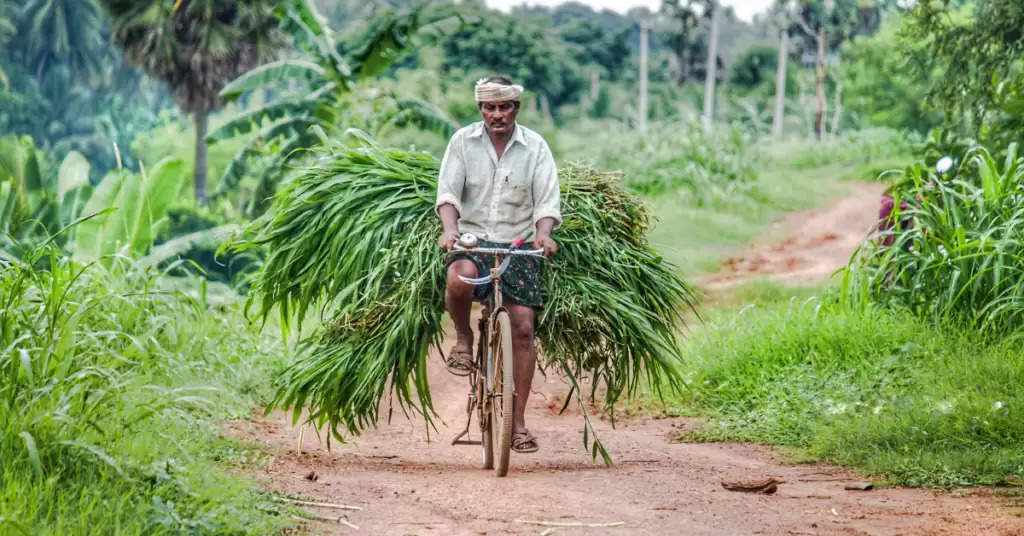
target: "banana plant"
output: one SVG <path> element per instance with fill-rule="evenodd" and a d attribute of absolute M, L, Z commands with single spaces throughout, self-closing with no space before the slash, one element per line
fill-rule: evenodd
<path fill-rule="evenodd" d="M 270 160 L 260 167 L 258 196 L 268 196 L 283 174 L 286 164 L 303 150 L 319 145 L 321 138 L 314 133 L 317 127 L 328 135 L 342 132 L 352 125 L 346 121 L 345 112 L 353 100 L 367 97 L 354 92 L 357 85 L 382 73 L 396 61 L 428 40 L 460 27 L 467 22 L 451 5 L 418 8 L 398 13 L 386 12 L 372 20 L 361 36 L 345 42 L 336 42 L 331 30 L 309 0 L 293 0 L 288 6 L 277 9 L 282 28 L 292 37 L 303 57 L 283 59 L 256 68 L 232 81 L 221 91 L 220 96 L 227 101 L 235 100 L 247 92 L 300 82 L 305 88 L 301 95 L 282 98 L 243 114 L 212 132 L 206 138 L 207 145 L 259 131 L 253 140 L 239 152 L 223 173 L 215 197 L 234 190 L 249 171 L 252 160 L 271 152 Z M 378 93 L 375 98 L 390 100 L 390 112 L 377 121 L 382 127 L 397 121 L 412 123 L 449 137 L 458 126 L 437 108 L 421 101 Z"/>
<path fill-rule="evenodd" d="M 169 157 L 161 160 L 148 174 L 144 168 L 137 175 L 122 169 L 111 171 L 98 185 L 80 213 L 84 216 L 94 216 L 78 224 L 72 253 L 76 260 L 87 262 L 105 258 L 112 254 L 123 251 L 134 257 L 142 256 L 152 248 L 159 226 L 163 224 L 168 207 L 178 196 L 184 183 L 185 175 L 183 160 Z"/>
<path fill-rule="evenodd" d="M 0 235 L 23 240 L 33 236 L 45 236 L 58 228 L 57 213 L 58 199 L 51 187 L 53 179 L 44 169 L 44 155 L 37 150 L 31 136 L 18 137 L 13 135 L 0 138 Z"/>

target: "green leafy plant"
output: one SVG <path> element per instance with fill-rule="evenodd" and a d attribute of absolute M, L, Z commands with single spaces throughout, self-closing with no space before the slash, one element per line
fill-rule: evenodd
<path fill-rule="evenodd" d="M 266 502 L 241 481 L 227 475 L 217 460 L 239 445 L 213 435 L 211 421 L 246 413 L 259 396 L 265 395 L 266 376 L 280 350 L 272 340 L 262 341 L 242 316 L 238 299 L 221 299 L 217 307 L 210 306 L 215 297 L 203 284 L 177 292 L 163 275 L 121 256 L 108 266 L 101 263 L 79 264 L 52 244 L 33 249 L 17 260 L 0 260 L 0 496 L 0 530 L 5 535 L 18 526 L 31 527 L 31 533 L 85 535 L 113 527 L 123 534 L 270 534 L 281 527 L 281 519 L 253 507 Z"/>
<path fill-rule="evenodd" d="M 249 145 L 240 151 L 221 176 L 216 196 L 232 191 L 247 173 L 257 172 L 251 168 L 251 161 L 269 152 L 271 156 L 259 169 L 260 184 L 256 189 L 264 199 L 271 196 L 287 165 L 304 149 L 318 145 L 318 138 L 311 129 L 315 126 L 328 133 L 337 133 L 354 126 L 347 112 L 354 102 L 371 97 L 372 91 L 355 93 L 359 84 L 380 74 L 394 62 L 421 44 L 422 40 L 452 24 L 461 24 L 464 20 L 450 5 L 430 9 L 423 7 L 400 13 L 387 12 L 371 20 L 365 31 L 345 42 L 335 41 L 332 31 L 312 5 L 305 0 L 295 0 L 286 8 L 278 9 L 282 27 L 294 40 L 305 57 L 283 59 L 255 68 L 229 83 L 219 94 L 224 100 L 232 101 L 253 90 L 272 88 L 287 83 L 301 83 L 305 88 L 299 96 L 289 95 L 247 112 L 211 132 L 206 138 L 206 143 L 213 144 L 258 130 L 258 134 Z M 377 129 L 396 121 L 409 122 L 450 136 L 457 128 L 439 109 L 416 99 L 400 98 L 392 94 L 380 94 L 375 97 L 387 99 L 391 108 L 376 123 Z"/>
<path fill-rule="evenodd" d="M 985 147 L 976 147 L 967 152 L 954 170 L 942 177 L 921 163 L 908 167 L 892 192 L 896 209 L 891 216 L 893 225 L 875 241 L 864 242 L 844 272 L 844 294 L 852 301 L 874 301 L 900 304 L 922 314 L 951 317 L 998 330 L 1013 330 L 1024 317 L 1024 215 L 1019 208 L 1024 195 L 1024 157 L 1018 156 L 1017 145 L 1011 145 L 1003 162 L 996 161 Z M 891 237 L 891 245 L 884 246 L 881 239 Z"/>
<path fill-rule="evenodd" d="M 669 192 L 684 192 L 699 204 L 743 189 L 750 185 L 757 176 L 751 161 L 754 154 L 744 133 L 737 129 L 711 134 L 696 123 L 675 124 L 666 122 L 653 124 L 645 134 L 607 121 L 592 135 L 569 138 L 560 147 L 571 159 L 594 159 L 595 164 L 603 169 L 622 171 L 624 183 L 630 190 L 649 195 L 657 195 Z"/>

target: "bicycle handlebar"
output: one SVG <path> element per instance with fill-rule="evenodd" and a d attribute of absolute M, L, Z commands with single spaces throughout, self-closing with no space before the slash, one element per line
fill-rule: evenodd
<path fill-rule="evenodd" d="M 506 256 L 498 268 L 498 276 L 502 275 L 507 269 L 510 264 L 511 256 L 529 256 L 544 259 L 544 249 L 528 250 L 518 250 L 502 248 L 465 248 L 457 243 L 452 247 L 454 248 L 447 253 L 448 257 L 454 253 L 478 253 L 500 255 Z M 468 278 L 459 274 L 459 279 L 468 284 L 475 285 L 482 285 L 492 281 L 492 275 L 475 278 Z"/>
<path fill-rule="evenodd" d="M 449 255 L 455 252 L 474 253 L 505 255 L 514 255 L 540 257 L 543 258 L 544 249 L 526 250 L 518 250 L 503 248 L 466 248 L 456 243 L 448 253 Z"/>

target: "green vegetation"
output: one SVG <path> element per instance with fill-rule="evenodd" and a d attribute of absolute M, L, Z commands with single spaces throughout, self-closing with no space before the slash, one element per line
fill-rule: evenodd
<path fill-rule="evenodd" d="M 210 420 L 248 415 L 248 408 L 265 394 L 267 373 L 278 364 L 281 345 L 257 334 L 241 317 L 240 306 L 231 299 L 216 299 L 202 284 L 195 295 L 160 288 L 171 281 L 121 258 L 108 268 L 98 264 L 82 266 L 43 248 L 21 261 L 0 262 L 0 399 L 0 533 L 91 534 L 99 527 L 122 534 L 265 534 L 281 526 L 281 519 L 252 506 L 266 501 L 236 477 L 228 477 L 228 467 L 249 467 L 262 457 L 253 447 L 215 436 Z"/>
<path fill-rule="evenodd" d="M 430 209 L 438 158 L 454 128 L 479 119 L 471 84 L 482 76 L 507 75 L 526 86 L 520 120 L 546 137 L 561 165 L 566 221 L 556 238 L 564 246 L 544 274 L 548 301 L 537 331 L 550 369 L 604 383 L 604 409 L 648 380 L 676 409 L 709 418 L 686 438 L 751 440 L 795 446 L 814 457 L 858 467 L 892 483 L 946 487 L 995 483 L 1024 471 L 1020 338 L 1024 298 L 1021 199 L 1024 165 L 1016 144 L 1024 142 L 1024 6 L 1001 0 L 858 0 L 780 0 L 749 22 L 720 9 L 717 57 L 711 57 L 712 0 L 664 0 L 657 10 L 596 11 L 581 3 L 492 11 L 482 2 L 315 0 L 0 0 L 0 375 L 0 534 L 274 534 L 286 529 L 279 511 L 239 473 L 263 458 L 257 448 L 216 434 L 225 419 L 248 416 L 257 405 L 288 407 L 340 433 L 356 433 L 377 420 L 380 397 L 394 389 L 400 403 L 430 417 L 424 355 L 441 330 L 441 262 L 433 244 L 439 225 Z M 760 234 L 783 212 L 808 208 L 840 192 L 846 179 L 888 182 L 897 207 L 889 230 L 867 241 L 827 289 L 787 289 L 759 282 L 713 298 L 706 322 L 677 346 L 679 320 L 694 299 L 679 278 L 714 271 L 722 256 Z M 275 332 L 308 323 L 317 324 L 291 355 Z M 262 333 L 241 314 L 245 294 L 268 329 Z M 701 121 L 706 82 L 718 82 L 709 116 Z M 955 159 L 954 170 L 940 176 L 932 170 L 943 155 Z M 238 229 L 248 229 L 239 252 L 223 246 Z M 641 41 L 649 44 L 641 81 Z M 691 389 L 673 391 L 683 377 Z"/>
<path fill-rule="evenodd" d="M 1024 226 L 1020 210 L 1020 194 L 1024 179 L 1024 157 L 1019 157 L 1015 144 L 1009 148 L 1004 163 L 996 162 L 984 148 L 976 148 L 967 153 L 960 167 L 946 176 L 939 176 L 920 163 L 906 169 L 903 181 L 894 187 L 895 209 L 891 217 L 893 226 L 881 236 L 892 239 L 892 245 L 883 246 L 881 241 L 865 243 L 859 255 L 849 267 L 844 290 L 851 300 L 899 304 L 923 315 L 955 318 L 1002 332 L 1012 332 L 1019 326 L 1024 314 L 1024 285 L 1021 280 L 1024 258 L 1020 234 Z"/>
<path fill-rule="evenodd" d="M 691 335 L 684 351 L 690 393 L 668 401 L 671 412 L 697 412 L 712 418 L 704 427 L 682 434 L 683 440 L 743 440 L 797 446 L 819 459 L 857 467 L 894 484 L 943 487 L 1000 483 L 1006 475 L 1024 475 L 1024 453 L 1019 448 L 1024 432 L 1018 413 L 1024 402 L 1019 386 L 1024 379 L 1024 367 L 1016 338 L 988 337 L 954 323 L 934 323 L 903 310 L 867 304 L 853 308 L 838 303 L 832 294 L 807 298 L 807 291 L 761 291 L 775 295 L 742 307 L 719 310 L 709 314 L 705 325 Z"/>

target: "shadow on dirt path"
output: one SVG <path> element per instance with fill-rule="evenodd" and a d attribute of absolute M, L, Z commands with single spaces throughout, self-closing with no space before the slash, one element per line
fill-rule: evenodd
<path fill-rule="evenodd" d="M 396 408 L 394 419 L 329 452 L 312 431 L 306 432 L 302 454 L 295 449 L 298 432 L 283 413 L 231 424 L 232 435 L 266 444 L 275 454 L 272 462 L 256 473 L 268 489 L 320 501 L 360 506 L 362 510 L 345 512 L 312 506 L 309 510 L 336 518 L 342 514 L 365 535 L 503 535 L 507 534 L 738 535 L 1024 535 L 1024 521 L 992 499 L 978 496 L 960 497 L 930 490 L 890 488 L 848 492 L 843 485 L 864 479 L 842 469 L 818 464 L 784 464 L 770 447 L 731 443 L 672 443 L 669 436 L 688 419 L 621 419 L 614 430 L 606 420 L 594 424 L 616 463 L 611 467 L 593 464 L 582 445 L 582 421 L 578 413 L 556 414 L 569 387 L 554 376 L 536 378 L 527 420 L 542 446 L 538 453 L 512 456 L 510 475 L 501 479 L 480 468 L 480 448 L 473 446 L 452 447 L 448 443 L 464 426 L 467 383 L 444 372 L 439 355 L 432 355 L 430 386 L 441 419 L 429 442 L 422 419 L 408 419 Z M 843 264 L 872 221 L 880 187 L 854 184 L 854 194 L 822 209 L 787 216 L 782 225 L 788 238 L 781 243 L 758 244 L 706 284 L 727 285 L 751 275 L 773 274 L 784 281 L 817 282 Z M 773 496 L 724 491 L 721 481 L 773 476 L 784 481 Z M 317 521 L 304 526 L 313 534 L 353 534 L 355 529 L 337 522 Z M 523 522 L 622 524 L 614 528 L 553 527 Z M 796 258 L 795 264 L 777 259 Z"/>

